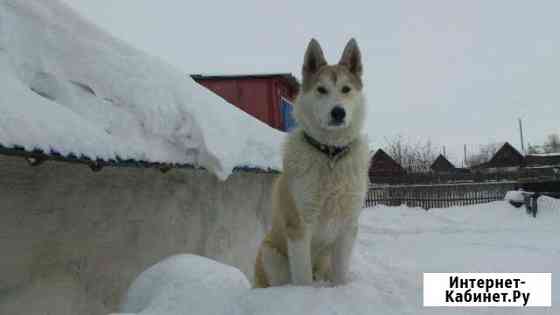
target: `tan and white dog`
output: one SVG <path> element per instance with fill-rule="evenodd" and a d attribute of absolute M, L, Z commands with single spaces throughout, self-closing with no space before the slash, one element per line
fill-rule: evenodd
<path fill-rule="evenodd" d="M 272 227 L 261 244 L 255 263 L 255 287 L 279 286 L 284 284 L 309 285 L 315 280 L 331 281 L 334 285 L 343 284 L 348 280 L 349 263 L 358 229 L 358 220 L 367 188 L 368 146 L 365 137 L 361 134 L 365 115 L 365 98 L 362 92 L 362 66 L 360 50 L 354 38 L 349 41 L 338 64 L 328 65 L 318 42 L 313 39 L 309 44 L 304 58 L 302 87 L 294 107 L 295 118 L 300 128 L 291 133 L 286 140 L 283 153 L 283 172 L 276 181 L 273 192 L 273 210 Z"/>

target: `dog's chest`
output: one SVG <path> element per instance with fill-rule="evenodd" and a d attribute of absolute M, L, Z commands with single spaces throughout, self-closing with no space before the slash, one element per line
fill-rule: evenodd
<path fill-rule="evenodd" d="M 316 197 L 320 201 L 321 217 L 325 219 L 349 215 L 352 210 L 357 207 L 361 207 L 363 201 L 367 177 L 367 169 L 361 165 L 360 160 L 351 155 L 339 161 L 332 167 L 327 163 L 316 163 L 315 167 L 316 169 L 315 173 L 317 178 L 315 191 Z"/>
<path fill-rule="evenodd" d="M 341 233 L 357 221 L 357 217 L 362 206 L 363 202 L 367 179 L 367 167 L 361 165 L 359 160 L 352 156 L 346 158 L 339 161 L 332 167 L 326 163 L 319 163 L 316 161 L 312 167 L 314 169 L 311 173 L 315 175 L 316 179 L 314 182 L 313 197 L 318 206 L 319 211 L 313 229 L 312 243 L 316 251 L 321 251 L 331 245 Z"/>
<path fill-rule="evenodd" d="M 362 207 L 367 185 L 367 145 L 358 142 L 343 156 L 334 163 L 324 154 L 304 142 L 294 141 L 284 157 L 284 170 L 289 179 L 290 185 L 290 190 L 296 206 L 307 223 L 313 223 L 313 242 L 319 244 L 332 243 L 336 237 L 354 221 Z"/>

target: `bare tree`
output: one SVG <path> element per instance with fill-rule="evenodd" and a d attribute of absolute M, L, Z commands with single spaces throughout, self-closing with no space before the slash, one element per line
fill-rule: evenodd
<path fill-rule="evenodd" d="M 547 136 L 547 140 L 543 145 L 545 154 L 546 153 L 553 153 L 560 152 L 560 136 L 557 134 L 550 134 Z"/>
<path fill-rule="evenodd" d="M 537 154 L 542 153 L 542 146 L 537 145 L 533 145 L 529 143 L 528 146 L 527 150 L 527 154 Z"/>
<path fill-rule="evenodd" d="M 410 172 L 425 172 L 429 171 L 431 165 L 437 157 L 437 152 L 430 140 L 424 142 L 413 142 L 401 135 L 398 135 L 392 138 L 385 138 L 386 144 L 384 151 L 388 154 L 404 168 Z"/>
<path fill-rule="evenodd" d="M 468 167 L 472 167 L 478 165 L 489 162 L 502 145 L 501 143 L 493 143 L 489 144 L 480 146 L 478 152 L 467 157 L 466 164 Z"/>

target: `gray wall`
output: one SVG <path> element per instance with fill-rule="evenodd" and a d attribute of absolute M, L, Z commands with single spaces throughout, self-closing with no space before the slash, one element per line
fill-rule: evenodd
<path fill-rule="evenodd" d="M 50 162 L 31 168 L 23 158 L 0 156 L 0 314 L 53 314 L 60 315 L 73 314 L 96 315 L 116 311 L 122 295 L 135 277 L 149 266 L 170 255 L 188 252 L 200 254 L 240 268 L 251 279 L 254 258 L 258 244 L 263 235 L 270 211 L 270 190 L 274 174 L 236 173 L 224 182 L 218 181 L 214 176 L 203 170 L 172 170 L 165 174 L 153 169 L 119 168 L 105 168 L 96 174 L 84 165 Z"/>

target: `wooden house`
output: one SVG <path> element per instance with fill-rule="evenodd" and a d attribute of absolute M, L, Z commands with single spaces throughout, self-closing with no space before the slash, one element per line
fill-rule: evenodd
<path fill-rule="evenodd" d="M 446 157 L 441 154 L 440 154 L 432 164 L 430 167 L 430 170 L 435 173 L 454 173 L 457 169 Z"/>
<path fill-rule="evenodd" d="M 388 177 L 401 176 L 405 174 L 405 170 L 403 169 L 401 165 L 392 158 L 384 151 L 382 149 L 378 149 L 372 157 L 370 162 L 369 173 L 370 182 L 376 182 L 375 178 L 384 177 Z"/>
<path fill-rule="evenodd" d="M 526 167 L 531 168 L 560 168 L 560 153 L 550 153 L 548 154 L 530 154 L 525 157 L 525 163 Z"/>
<path fill-rule="evenodd" d="M 472 167 L 476 171 L 484 173 L 512 172 L 518 171 L 522 167 L 525 165 L 525 157 L 517 149 L 507 142 L 506 141 L 503 145 L 494 155 L 488 162 Z"/>

